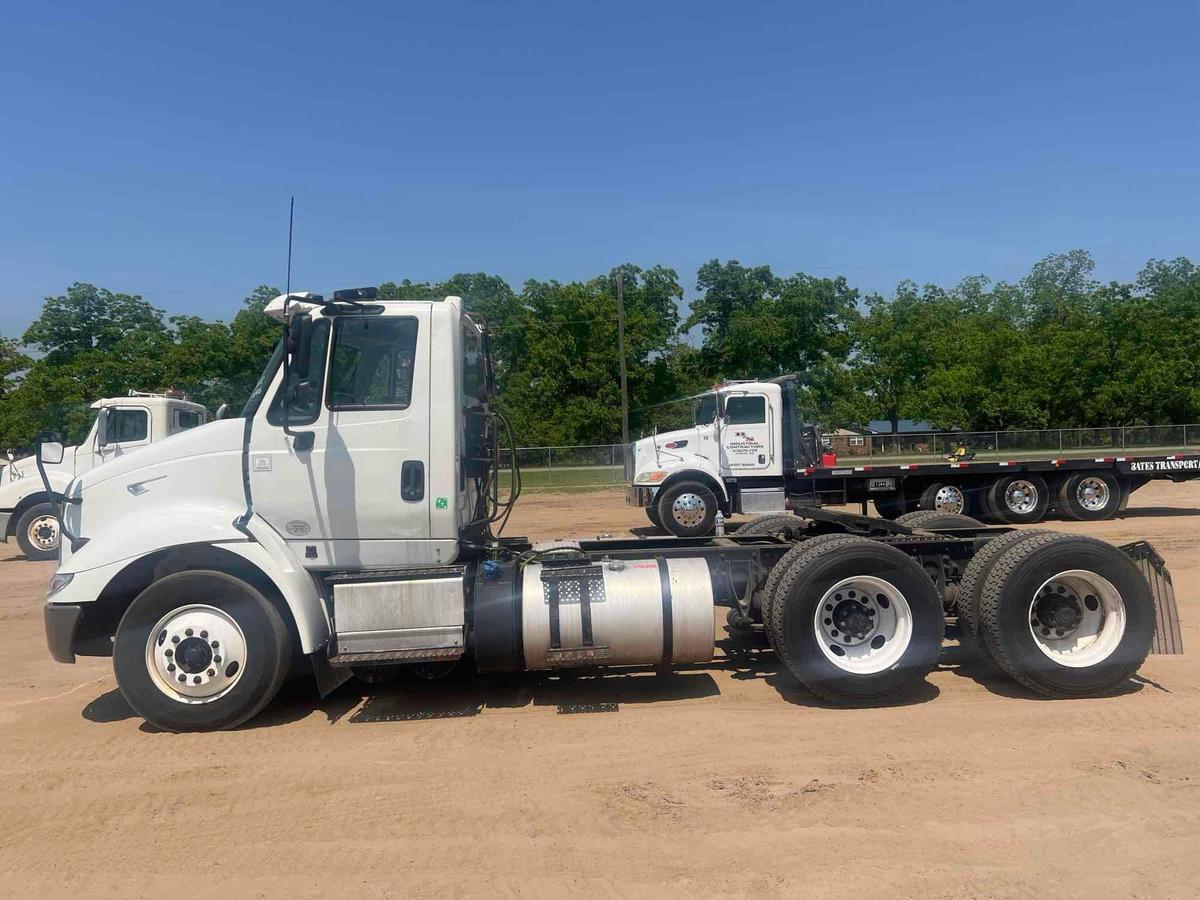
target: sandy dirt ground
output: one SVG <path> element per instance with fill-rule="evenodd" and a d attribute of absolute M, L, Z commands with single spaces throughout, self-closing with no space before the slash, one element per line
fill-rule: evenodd
<path fill-rule="evenodd" d="M 668 674 L 486 680 L 468 675 L 449 683 L 347 684 L 321 702 L 309 684 L 291 683 L 261 717 L 237 732 L 201 735 L 157 734 L 132 713 L 115 688 L 108 659 L 61 666 L 49 661 L 42 634 L 40 599 L 53 565 L 18 561 L 11 544 L 0 550 L 0 896 L 539 896 L 1116 897 L 1178 897 L 1200 895 L 1200 486 L 1149 486 L 1123 519 L 1095 524 L 1051 523 L 1115 541 L 1149 537 L 1173 571 L 1190 656 L 1152 657 L 1120 697 L 1046 702 L 964 663 L 951 642 L 926 687 L 896 706 L 861 710 L 828 708 L 806 692 L 765 652 L 748 653 L 726 640 L 716 662 Z M 509 532 L 548 537 L 616 532 L 645 522 L 613 493 L 537 496 L 519 508 Z"/>

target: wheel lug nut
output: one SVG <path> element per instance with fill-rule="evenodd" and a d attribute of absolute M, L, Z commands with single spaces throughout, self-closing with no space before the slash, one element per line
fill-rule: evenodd
<path fill-rule="evenodd" d="M 201 638 L 206 639 L 208 638 L 208 633 L 206 630 L 202 630 L 199 635 Z"/>
<path fill-rule="evenodd" d="M 221 656 L 217 655 L 216 654 L 213 658 L 213 662 L 219 664 L 222 660 Z"/>
<path fill-rule="evenodd" d="M 172 643 L 177 644 L 180 642 L 180 638 L 176 635 L 171 637 Z"/>
<path fill-rule="evenodd" d="M 185 630 L 185 635 L 189 637 L 193 636 L 194 632 L 192 628 L 188 628 L 186 629 Z"/>
<path fill-rule="evenodd" d="M 207 670 L 207 675 L 210 677 L 214 677 L 216 673 L 215 674 L 215 670 L 211 668 Z"/>
<path fill-rule="evenodd" d="M 173 656 L 173 651 L 172 649 L 168 649 L 166 650 L 165 651 L 165 656 L 169 658 Z"/>
<path fill-rule="evenodd" d="M 175 663 L 172 663 L 168 664 L 167 669 L 170 672 L 174 672 L 176 668 Z"/>
<path fill-rule="evenodd" d="M 202 680 L 201 676 L 197 675 L 193 677 L 193 683 L 197 685 L 199 685 L 200 684 Z"/>
<path fill-rule="evenodd" d="M 186 681 L 186 675 L 182 674 L 181 673 L 178 677 L 178 681 L 181 683 L 185 683 Z"/>
<path fill-rule="evenodd" d="M 215 640 L 211 641 L 211 646 L 214 650 L 219 648 L 219 641 Z"/>

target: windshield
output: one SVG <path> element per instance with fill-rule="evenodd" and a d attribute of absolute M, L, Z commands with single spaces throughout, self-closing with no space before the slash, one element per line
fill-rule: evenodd
<path fill-rule="evenodd" d="M 269 385 L 282 361 L 284 349 L 284 341 L 282 338 L 277 345 L 267 365 L 251 393 L 240 414 L 241 418 L 250 418 L 254 416 L 258 409 Z"/>

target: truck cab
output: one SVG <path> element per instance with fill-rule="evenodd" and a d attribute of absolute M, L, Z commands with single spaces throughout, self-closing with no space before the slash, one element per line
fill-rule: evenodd
<path fill-rule="evenodd" d="M 175 395 L 131 391 L 128 396 L 102 399 L 90 404 L 95 416 L 87 435 L 79 445 L 65 448 L 61 462 L 44 466 L 52 491 L 61 492 L 74 477 L 112 460 L 119 459 L 145 446 L 204 424 L 209 416 L 205 407 Z M 0 541 L 15 539 L 23 554 L 30 559 L 52 559 L 57 557 L 61 538 L 60 522 L 32 457 L 16 459 L 10 455 L 9 463 L 0 475 Z"/>
<path fill-rule="evenodd" d="M 626 460 L 627 502 L 645 508 L 652 523 L 679 537 L 692 537 L 710 533 L 716 515 L 781 513 L 786 511 L 785 480 L 798 466 L 819 465 L 823 449 L 819 432 L 814 426 L 799 424 L 796 409 L 796 375 L 771 380 L 726 382 L 690 399 L 692 426 L 654 434 L 632 443 Z"/>

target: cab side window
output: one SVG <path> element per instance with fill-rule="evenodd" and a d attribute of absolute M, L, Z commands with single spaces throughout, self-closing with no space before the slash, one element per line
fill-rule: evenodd
<path fill-rule="evenodd" d="M 195 411 L 178 409 L 174 411 L 174 431 L 178 432 L 191 429 L 203 424 L 203 415 Z"/>
<path fill-rule="evenodd" d="M 147 440 L 149 433 L 149 415 L 144 409 L 114 408 L 109 410 L 107 438 L 109 444 L 118 443 L 130 443 Z"/>
<path fill-rule="evenodd" d="M 372 408 L 404 409 L 410 405 L 415 362 L 418 324 L 415 318 L 344 317 L 335 321 L 327 401 L 330 409 L 337 410 Z"/>
<path fill-rule="evenodd" d="M 729 398 L 726 403 L 726 414 L 730 425 L 740 425 L 761 424 L 766 422 L 766 407 L 765 398 L 761 396 L 738 396 Z"/>

